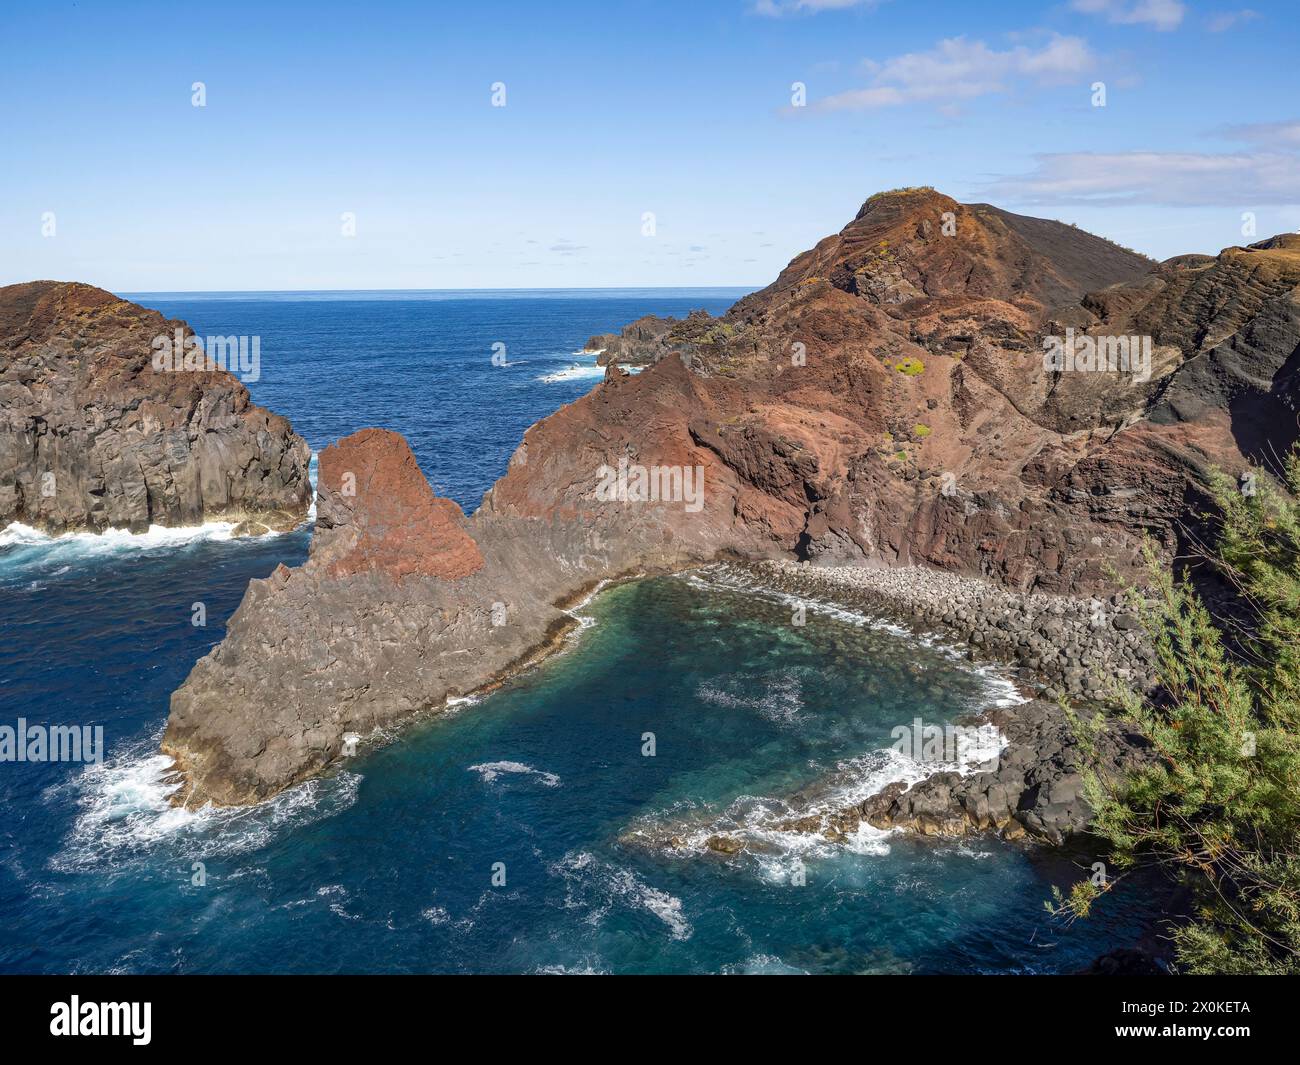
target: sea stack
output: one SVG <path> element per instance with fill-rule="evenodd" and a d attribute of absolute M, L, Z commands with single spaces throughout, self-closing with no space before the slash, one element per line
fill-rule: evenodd
<path fill-rule="evenodd" d="M 0 528 L 16 521 L 53 534 L 72 531 L 145 530 L 151 525 L 188 526 L 214 520 L 240 521 L 248 533 L 291 528 L 305 518 L 311 501 L 308 446 L 284 418 L 255 405 L 240 378 L 193 354 L 188 364 L 171 356 L 166 347 L 193 335 L 186 325 L 86 284 L 38 281 L 0 288 Z"/>

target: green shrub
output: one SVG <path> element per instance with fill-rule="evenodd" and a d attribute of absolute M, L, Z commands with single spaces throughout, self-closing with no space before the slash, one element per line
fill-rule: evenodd
<path fill-rule="evenodd" d="M 1119 874 L 1145 864 L 1168 869 L 1194 890 L 1193 918 L 1172 932 L 1178 966 L 1188 973 L 1300 974 L 1300 449 L 1285 462 L 1284 485 L 1274 488 L 1259 475 L 1256 493 L 1247 496 L 1220 473 L 1212 485 L 1221 520 L 1220 537 L 1207 558 L 1236 587 L 1253 614 L 1248 627 L 1227 638 L 1185 578 L 1179 580 L 1147 551 L 1156 606 L 1142 611 L 1156 644 L 1160 679 L 1168 697 L 1152 702 L 1129 692 L 1121 695 L 1124 706 L 1157 755 L 1152 764 L 1116 782 L 1085 773 L 1086 794 L 1096 814 L 1094 830 L 1108 845 Z M 1080 917 L 1117 881 L 1113 875 L 1100 885 L 1086 880 L 1048 906 L 1055 912 Z M 1101 721 L 1075 722 L 1088 743 Z"/>

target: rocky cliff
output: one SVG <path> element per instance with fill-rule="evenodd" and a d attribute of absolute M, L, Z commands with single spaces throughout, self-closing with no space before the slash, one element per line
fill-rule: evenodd
<path fill-rule="evenodd" d="M 921 564 L 990 579 L 1021 592 L 1085 593 L 1135 571 L 1143 536 L 1172 552 L 1202 496 L 1203 473 L 1213 465 L 1232 471 L 1294 439 L 1300 254 L 1292 237 L 1159 264 L 1066 225 L 958 202 L 920 188 L 873 196 L 845 229 L 795 258 L 771 286 L 740 301 L 719 320 L 692 317 L 652 336 L 651 366 L 633 377 L 610 365 L 601 387 L 529 429 L 510 466 L 471 519 L 431 496 L 401 438 L 368 432 L 348 438 L 321 458 L 322 519 L 308 564 L 252 584 L 222 646 L 200 662 L 173 700 L 165 747 L 187 772 L 187 801 L 247 802 L 272 794 L 335 760 L 347 732 L 361 733 L 491 683 L 558 637 L 568 622 L 564 606 L 602 580 L 721 557 L 786 558 L 877 567 Z M 1050 338 L 1089 339 L 1094 350 L 1139 332 L 1133 358 L 1047 367 Z"/>
<path fill-rule="evenodd" d="M 285 419 L 252 404 L 247 388 L 232 374 L 214 369 L 167 371 L 154 369 L 155 339 L 191 335 L 186 326 L 88 285 L 42 281 L 0 288 L 0 527 L 17 521 L 51 532 L 120 528 L 141 531 L 151 524 L 181 526 L 221 518 L 283 528 L 304 519 L 310 502 L 309 449 Z"/>

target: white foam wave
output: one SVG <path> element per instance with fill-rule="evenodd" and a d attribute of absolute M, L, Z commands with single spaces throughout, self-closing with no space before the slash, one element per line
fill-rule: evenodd
<path fill-rule="evenodd" d="M 203 540 L 229 540 L 236 523 L 227 521 L 214 521 L 195 526 L 171 527 L 152 525 L 143 533 L 134 533 L 124 529 L 108 529 L 101 533 L 85 532 L 73 532 L 51 535 L 21 523 L 12 523 L 0 532 L 0 548 L 15 546 L 32 547 L 75 545 L 91 550 L 99 549 L 108 552 L 130 549 L 150 549 L 175 546 Z"/>
<path fill-rule="evenodd" d="M 162 846 L 175 847 L 187 858 L 246 853 L 263 847 L 287 829 L 334 815 L 355 803 L 361 776 L 346 771 L 290 788 L 269 801 L 250 807 L 216 807 L 209 805 L 191 809 L 173 805 L 170 798 L 182 784 L 171 758 L 157 752 L 157 737 L 134 750 L 89 767 L 44 792 L 46 802 L 61 801 L 71 794 L 79 809 L 64 845 L 50 862 L 59 871 L 84 871 L 116 868 Z"/>
<path fill-rule="evenodd" d="M 688 940 L 693 933 L 692 925 L 684 914 L 681 900 L 648 884 L 632 870 L 599 859 L 589 852 L 572 852 L 549 868 L 552 874 L 561 876 L 567 883 L 565 908 L 589 910 L 587 922 L 597 926 L 615 906 L 647 912 L 663 923 L 674 940 Z"/>
<path fill-rule="evenodd" d="M 995 726 L 986 725 L 967 733 L 954 761 L 918 760 L 894 748 L 881 749 L 839 762 L 831 772 L 800 793 L 789 798 L 741 796 L 720 813 L 683 822 L 678 818 L 651 817 L 628 835 L 656 840 L 676 836 L 678 849 L 697 854 L 709 853 L 708 840 L 721 837 L 744 842 L 744 855 L 753 862 L 762 878 L 776 884 L 790 881 L 800 863 L 832 856 L 839 847 L 861 855 L 882 856 L 890 852 L 889 838 L 899 830 L 877 828 L 862 820 L 843 838 L 827 836 L 835 816 L 858 805 L 898 781 L 909 787 L 936 773 L 953 772 L 965 775 L 983 770 L 1005 748 L 1006 740 Z"/>
<path fill-rule="evenodd" d="M 466 696 L 448 696 L 444 702 L 444 715 L 449 715 L 457 713 L 468 706 L 472 706 L 481 701 L 482 695 L 468 695 Z"/>
<path fill-rule="evenodd" d="M 808 971 L 789 965 L 776 956 L 764 954 L 758 954 L 737 965 L 724 965 L 721 971 L 725 974 L 760 975 L 808 975 Z"/>
<path fill-rule="evenodd" d="M 796 671 L 788 670 L 775 677 L 757 678 L 751 675 L 730 675 L 727 689 L 715 681 L 701 683 L 696 694 L 705 701 L 730 709 L 751 711 L 777 724 L 789 726 L 799 724 L 803 719 L 802 683 Z M 751 691 L 761 683 L 764 694 L 756 696 L 741 694 L 729 689 L 739 688 L 743 692 Z"/>
<path fill-rule="evenodd" d="M 573 365 L 560 370 L 541 375 L 536 380 L 545 383 L 559 383 L 584 380 L 600 380 L 605 376 L 606 368 L 598 365 L 593 366 Z"/>
<path fill-rule="evenodd" d="M 596 617 L 582 612 L 598 595 L 612 583 L 610 579 L 602 579 L 578 602 L 564 612 L 578 624 L 578 628 L 566 636 L 566 641 L 573 641 L 579 638 L 582 633 L 596 624 Z M 644 574 L 636 574 L 637 579 Z"/>
<path fill-rule="evenodd" d="M 751 595 L 793 607 L 804 606 L 806 613 L 824 616 L 859 627 L 883 631 L 918 643 L 945 656 L 961 668 L 980 677 L 986 685 L 987 696 L 984 702 L 987 707 L 1007 707 L 1029 701 L 1029 697 L 1021 693 L 1015 682 L 1005 675 L 999 666 L 991 664 L 972 664 L 949 639 L 938 633 L 916 634 L 909 629 L 881 617 L 864 613 L 830 601 L 801 597 L 768 586 L 751 572 L 722 563 L 684 572 L 676 575 L 701 591 L 727 591 Z"/>
<path fill-rule="evenodd" d="M 511 761 L 497 761 L 470 766 L 469 771 L 478 772 L 485 783 L 491 783 L 504 775 L 535 776 L 545 787 L 558 787 L 562 781 L 556 774 L 536 769 L 523 763 Z"/>
<path fill-rule="evenodd" d="M 72 562 L 124 553 L 171 550 L 197 543 L 231 541 L 238 522 L 219 520 L 191 526 L 150 525 L 144 533 L 117 528 L 96 532 L 81 531 L 51 535 L 19 522 L 14 522 L 0 530 L 0 552 L 13 548 L 10 560 L 22 563 L 62 561 Z M 309 461 L 309 478 L 312 488 L 312 499 L 305 521 L 298 529 L 315 523 L 318 457 L 313 453 Z M 292 534 L 297 529 L 284 532 L 269 531 L 256 539 L 266 539 Z M 64 565 L 50 576 L 59 576 L 69 571 L 70 566 Z"/>
<path fill-rule="evenodd" d="M 901 636 L 912 637 L 910 630 L 886 619 L 871 615 L 830 602 L 806 597 L 800 597 L 766 585 L 749 573 L 723 564 L 685 572 L 677 576 L 701 591 L 727 591 L 745 594 L 794 607 L 802 606 L 807 613 L 824 616 L 858 627 L 877 629 Z"/>

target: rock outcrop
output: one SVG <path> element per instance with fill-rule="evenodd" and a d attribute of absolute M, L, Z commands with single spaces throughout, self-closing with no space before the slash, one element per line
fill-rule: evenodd
<path fill-rule="evenodd" d="M 620 837 L 625 845 L 671 850 L 693 850 L 730 857 L 747 852 L 774 854 L 774 839 L 793 834 L 840 844 L 859 839 L 863 826 L 883 830 L 899 829 L 929 836 L 959 837 L 988 831 L 1009 840 L 1027 839 L 1058 844 L 1087 829 L 1093 815 L 1084 793 L 1084 770 L 1112 778 L 1140 765 L 1151 753 L 1142 740 L 1114 718 L 1102 722 L 1091 750 L 1086 749 L 1060 704 L 1035 699 L 1013 707 L 998 707 L 961 724 L 970 729 L 995 727 L 1005 744 L 1000 753 L 957 770 L 948 763 L 934 763 L 932 773 L 919 780 L 896 780 L 864 799 L 834 801 L 833 797 L 857 790 L 853 775 L 863 770 L 840 768 L 795 793 L 766 800 L 737 817 L 730 810 L 720 816 L 706 810 L 677 821 L 637 827 Z"/>
<path fill-rule="evenodd" d="M 0 527 L 16 521 L 53 533 L 121 528 L 140 532 L 152 524 L 183 526 L 216 519 L 248 521 L 248 531 L 291 528 L 305 517 L 310 503 L 309 448 L 285 419 L 251 403 L 247 387 L 224 370 L 158 371 L 153 366 L 154 338 L 190 334 L 186 326 L 88 285 L 42 281 L 0 288 Z"/>
<path fill-rule="evenodd" d="M 565 604 L 601 580 L 723 557 L 802 559 L 824 565 L 929 566 L 997 582 L 1019 592 L 1088 593 L 1139 571 L 1143 537 L 1172 553 L 1202 501 L 1205 472 L 1214 465 L 1238 474 L 1252 457 L 1294 440 L 1300 252 L 1289 238 L 1158 264 L 1062 223 L 1026 218 L 919 189 L 873 196 L 845 229 L 794 259 L 771 286 L 738 302 L 723 318 L 675 323 L 654 344 L 669 349 L 637 376 L 611 371 L 594 391 L 529 429 L 509 468 L 470 519 L 411 490 L 344 493 L 333 472 L 371 468 L 370 484 L 410 483 L 411 462 L 394 439 L 378 450 L 382 472 L 362 462 L 376 443 L 352 437 L 322 464 L 322 521 L 307 565 L 252 584 L 222 646 L 200 662 L 174 697 L 166 744 L 187 774 L 190 801 L 251 802 L 312 774 L 338 756 L 346 732 L 360 733 L 491 683 L 565 630 Z M 1070 332 L 1099 344 L 1140 331 L 1151 338 L 1149 359 L 1081 369 L 1047 368 L 1044 341 Z M 407 499 L 424 517 L 410 522 L 393 502 Z"/>
<path fill-rule="evenodd" d="M 939 633 L 965 647 L 967 655 L 985 662 L 1007 663 L 1019 668 L 1024 683 L 1048 699 L 1103 703 L 1114 702 L 1116 685 L 1125 690 L 1148 691 L 1157 683 L 1156 654 L 1130 594 L 1117 592 L 1107 596 L 1063 596 L 1020 592 L 979 579 L 922 567 L 871 569 L 856 567 L 809 567 L 787 562 L 764 562 L 752 568 L 761 585 L 810 600 L 822 599 L 880 616 L 898 619 L 921 634 Z"/>
<path fill-rule="evenodd" d="M 670 568 L 679 561 L 672 539 L 650 538 L 632 522 L 587 520 L 580 511 L 566 519 L 520 519 L 483 512 L 468 521 L 454 502 L 435 497 L 401 435 L 367 428 L 323 450 L 318 467 L 318 518 L 308 560 L 301 568 L 278 567 L 267 579 L 252 581 L 222 644 L 196 664 L 184 686 L 175 693 L 161 749 L 174 757 L 187 782 L 180 801 L 231 805 L 259 801 L 319 771 L 338 756 L 348 733 L 363 734 L 484 688 L 551 648 L 575 623 L 565 608 L 602 579 L 640 568 Z M 572 506 L 585 507 L 583 496 L 575 490 Z"/>
<path fill-rule="evenodd" d="M 590 338 L 584 346 L 586 351 L 598 353 L 597 365 L 648 366 L 676 351 L 692 337 L 705 335 L 716 322 L 704 309 L 691 312 L 685 320 L 653 315 L 646 315 L 627 325 L 618 333 L 599 334 Z"/>
<path fill-rule="evenodd" d="M 1000 728 L 1008 743 L 991 770 L 964 775 L 953 772 L 936 773 L 912 785 L 892 784 L 857 806 L 841 811 L 835 823 L 846 835 L 860 820 L 880 829 L 902 828 L 928 835 L 959 836 L 975 832 L 996 831 L 1010 840 L 1027 836 L 1056 844 L 1087 828 L 1092 813 L 1084 795 L 1084 768 L 1112 778 L 1140 765 L 1147 753 L 1141 739 L 1117 721 L 1110 721 L 1097 738 L 1095 755 L 1084 751 L 1073 728 L 1059 705 L 1037 700 L 1017 707 L 996 709 L 984 719 Z"/>

